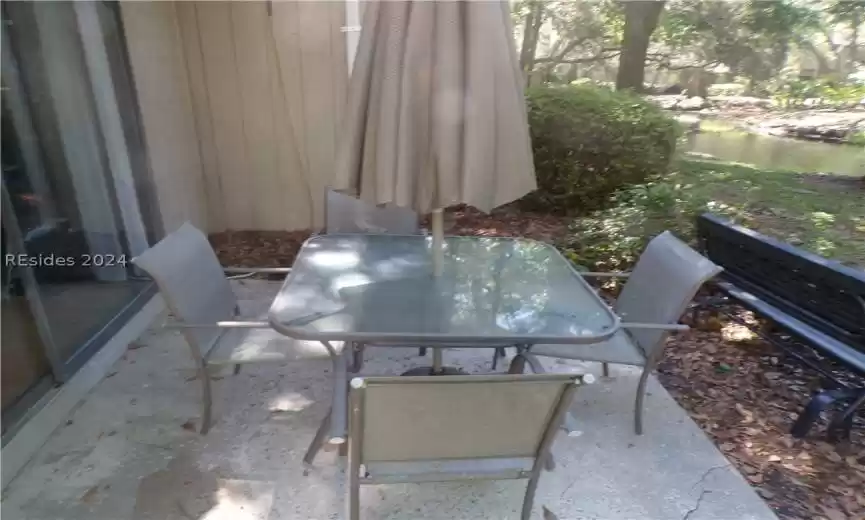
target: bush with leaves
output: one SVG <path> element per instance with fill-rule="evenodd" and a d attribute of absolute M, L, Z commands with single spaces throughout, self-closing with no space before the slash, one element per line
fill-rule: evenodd
<path fill-rule="evenodd" d="M 539 189 L 522 200 L 523 206 L 530 209 L 566 214 L 584 214 L 608 205 L 610 194 L 624 186 L 640 183 L 652 176 L 665 173 L 675 149 L 675 143 L 680 132 L 678 124 L 654 105 L 629 92 L 615 92 L 605 88 L 589 85 L 531 88 L 527 93 L 529 119 L 536 172 Z"/>
<path fill-rule="evenodd" d="M 691 184 L 681 182 L 682 170 L 687 170 L 689 176 L 696 177 L 718 175 L 716 162 L 679 161 L 677 172 L 665 179 L 653 179 L 643 184 L 623 188 L 610 197 L 611 204 L 609 208 L 574 220 L 569 227 L 569 234 L 559 245 L 568 258 L 579 267 L 593 271 L 628 271 L 653 237 L 668 229 L 685 241 L 693 242 L 695 237 L 695 217 L 707 211 L 731 218 L 742 220 L 746 215 L 742 209 L 715 200 Z"/>

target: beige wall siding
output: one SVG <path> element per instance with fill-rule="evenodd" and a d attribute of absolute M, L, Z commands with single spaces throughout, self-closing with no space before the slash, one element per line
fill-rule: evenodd
<path fill-rule="evenodd" d="M 158 204 L 166 231 L 171 231 L 187 220 L 200 227 L 206 227 L 206 201 L 197 134 L 194 122 L 186 64 L 183 58 L 180 34 L 174 2 L 123 2 L 122 14 L 131 65 L 142 116 L 142 123 Z"/>
<path fill-rule="evenodd" d="M 329 184 L 347 85 L 347 70 L 344 36 L 340 29 L 344 24 L 344 3 L 323 1 L 274 2 L 270 14 L 264 1 L 241 2 L 194 2 L 123 4 L 130 46 L 141 49 L 132 57 L 143 113 L 163 113 L 167 108 L 153 103 L 161 90 L 170 90 L 188 102 L 181 114 L 151 116 L 152 124 L 144 126 L 147 133 L 160 133 L 161 127 L 183 117 L 185 128 L 192 128 L 194 142 L 184 141 L 184 148 L 196 154 L 199 172 L 185 171 L 184 176 L 197 177 L 208 231 L 252 229 L 296 229 L 321 225 L 323 218 L 323 189 Z M 169 33 L 168 25 L 177 29 L 170 43 L 148 41 L 158 29 L 130 32 L 128 25 L 154 25 L 154 11 L 160 13 L 159 32 Z M 189 188 L 196 182 L 153 172 L 163 183 Z M 155 47 L 174 54 L 167 62 L 148 60 L 145 55 Z M 177 213 L 171 206 L 191 195 L 171 193 L 162 211 Z M 157 138 L 162 147 L 149 147 L 152 156 L 172 150 Z M 173 159 L 171 154 L 160 162 L 165 169 Z M 142 96 L 142 88 L 158 91 L 150 96 Z M 135 68 L 135 59 L 152 62 Z M 175 70 L 176 62 L 182 64 L 182 74 Z"/>

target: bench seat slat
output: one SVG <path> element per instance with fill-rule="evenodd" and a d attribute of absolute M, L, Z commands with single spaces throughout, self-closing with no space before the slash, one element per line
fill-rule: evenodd
<path fill-rule="evenodd" d="M 766 302 L 755 295 L 728 282 L 718 281 L 714 284 L 744 306 L 771 320 L 785 329 L 830 355 L 860 372 L 865 374 L 865 353 L 855 350 L 849 346 L 827 335 L 815 328 L 791 316 L 780 309 Z"/>

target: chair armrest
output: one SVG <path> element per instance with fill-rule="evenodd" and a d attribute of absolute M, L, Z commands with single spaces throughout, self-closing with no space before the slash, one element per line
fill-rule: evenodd
<path fill-rule="evenodd" d="M 627 329 L 650 329 L 659 330 L 682 331 L 690 330 L 689 325 L 679 324 L 663 324 L 641 323 L 621 323 L 620 327 Z"/>
<path fill-rule="evenodd" d="M 290 267 L 249 267 L 251 268 L 243 267 L 223 267 L 223 271 L 226 273 L 243 274 L 286 274 L 292 271 Z"/>
<path fill-rule="evenodd" d="M 579 274 L 583 277 L 609 278 L 625 278 L 629 277 L 631 273 L 627 272 L 608 272 L 610 273 L 602 272 L 580 272 Z"/>
<path fill-rule="evenodd" d="M 265 321 L 220 321 L 213 323 L 176 323 L 166 324 L 163 328 L 170 329 L 210 328 L 271 328 L 270 324 Z"/>

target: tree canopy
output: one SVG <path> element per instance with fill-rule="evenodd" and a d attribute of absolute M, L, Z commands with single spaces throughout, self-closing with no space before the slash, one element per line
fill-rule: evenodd
<path fill-rule="evenodd" d="M 641 89 L 646 82 L 649 87 L 687 83 L 687 77 L 702 74 L 728 82 L 739 81 L 750 92 L 764 91 L 780 79 L 823 78 L 842 81 L 865 68 L 865 0 L 750 0 L 735 2 L 723 0 L 693 0 L 643 1 L 587 0 L 565 1 L 521 0 L 512 4 L 522 67 L 530 84 L 572 81 L 583 78 L 601 82 L 617 83 L 620 88 Z"/>

